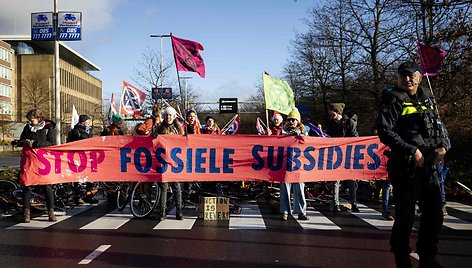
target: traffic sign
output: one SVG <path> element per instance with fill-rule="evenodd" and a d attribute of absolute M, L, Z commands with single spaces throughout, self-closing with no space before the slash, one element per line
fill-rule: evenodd
<path fill-rule="evenodd" d="M 220 113 L 238 113 L 238 99 L 236 98 L 220 98 L 219 101 L 219 107 Z"/>
<path fill-rule="evenodd" d="M 58 40 L 64 41 L 68 41 L 81 40 L 81 18 L 82 12 L 58 12 Z"/>
<path fill-rule="evenodd" d="M 164 88 L 152 88 L 152 97 L 154 100 L 165 99 L 172 99 L 172 88 L 166 87 Z"/>
<path fill-rule="evenodd" d="M 31 40 L 40 41 L 49 41 L 54 40 L 53 31 L 54 27 L 53 26 L 53 12 L 42 12 L 38 13 L 31 13 Z"/>

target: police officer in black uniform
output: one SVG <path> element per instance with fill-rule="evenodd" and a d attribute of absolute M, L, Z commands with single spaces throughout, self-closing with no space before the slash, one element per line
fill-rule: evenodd
<path fill-rule="evenodd" d="M 390 148 L 388 155 L 387 171 L 394 189 L 395 219 L 390 240 L 391 250 L 394 254 L 397 267 L 412 267 L 410 256 L 411 250 L 409 241 L 415 214 L 415 204 L 417 200 L 421 212 L 420 227 L 416 248 L 420 259 L 420 267 L 440 267 L 436 261 L 438 238 L 443 221 L 439 176 L 435 164 L 443 160 L 446 153 L 446 142 L 439 126 L 441 124 L 432 93 L 430 90 L 419 87 L 422 77 L 419 65 L 413 62 L 405 62 L 398 66 L 398 86 L 383 90 L 381 107 L 377 121 L 377 129 L 380 140 Z"/>

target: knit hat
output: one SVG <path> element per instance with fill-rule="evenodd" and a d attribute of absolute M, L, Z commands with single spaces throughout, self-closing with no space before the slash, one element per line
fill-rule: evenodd
<path fill-rule="evenodd" d="M 166 114 L 175 115 L 177 114 L 176 110 L 173 107 L 169 106 L 165 108 L 163 114 L 166 115 Z"/>
<path fill-rule="evenodd" d="M 283 121 L 283 118 L 281 114 L 279 113 L 274 112 L 273 116 L 272 117 L 272 121 L 273 121 L 277 118 L 281 121 Z"/>
<path fill-rule="evenodd" d="M 339 113 L 339 114 L 343 114 L 343 111 L 345 107 L 345 104 L 343 103 L 331 103 L 329 107 L 331 109 Z"/>
<path fill-rule="evenodd" d="M 288 115 L 287 119 L 291 119 L 291 118 L 295 119 L 299 122 L 301 121 L 301 117 L 299 112 L 297 108 L 294 108 Z"/>
<path fill-rule="evenodd" d="M 85 122 L 85 121 L 90 119 L 91 118 L 87 115 L 83 114 L 84 115 L 80 115 L 79 118 L 79 123 L 81 123 Z"/>
<path fill-rule="evenodd" d="M 118 114 L 114 114 L 112 117 L 112 122 L 115 123 L 122 120 L 122 117 Z"/>

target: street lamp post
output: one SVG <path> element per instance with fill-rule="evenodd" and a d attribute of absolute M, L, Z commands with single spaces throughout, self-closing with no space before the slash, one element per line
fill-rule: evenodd
<path fill-rule="evenodd" d="M 187 80 L 193 78 L 189 76 L 184 76 L 186 77 L 180 77 L 183 81 L 184 79 L 185 93 L 185 97 L 184 108 L 186 111 L 189 107 L 188 94 L 188 84 Z"/>

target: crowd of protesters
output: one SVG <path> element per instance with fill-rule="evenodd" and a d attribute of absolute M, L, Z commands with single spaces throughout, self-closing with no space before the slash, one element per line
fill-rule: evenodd
<path fill-rule="evenodd" d="M 443 220 L 443 216 L 448 214 L 445 210 L 444 187 L 439 187 L 443 181 L 437 171 L 445 172 L 444 157 L 451 144 L 444 136 L 434 138 L 432 133 L 440 131 L 433 126 L 438 117 L 437 112 L 429 106 L 432 96 L 428 91 L 418 86 L 422 79 L 420 67 L 415 62 L 405 62 L 398 67 L 398 85 L 384 90 L 382 94 L 382 106 L 376 122 L 376 132 L 382 142 L 390 147 L 387 169 L 389 178 L 382 186 L 382 216 L 387 220 L 395 220 L 390 241 L 397 265 L 403 267 L 411 267 L 409 256 L 411 250 L 409 242 L 416 202 L 418 203 L 421 214 L 420 230 L 417 245 L 417 251 L 420 256 L 420 266 L 429 267 L 436 267 L 436 260 L 438 236 Z M 323 137 L 357 137 L 357 116 L 344 114 L 345 103 L 331 103 L 327 112 L 326 133 L 320 124 L 309 124 L 308 128 L 304 125 L 299 111 L 295 107 L 287 116 L 284 124 L 284 116 L 278 113 L 273 113 L 270 123 L 264 131 L 264 135 L 279 135 L 302 136 L 313 135 Z M 162 108 L 156 105 L 152 109 L 151 117 L 135 127 L 135 134 L 156 137 L 160 135 L 174 135 L 223 134 L 212 116 L 205 117 L 205 125 L 201 125 L 196 111 L 192 109 L 187 111 L 183 119 L 172 106 Z M 56 145 L 55 123 L 45 118 L 38 109 L 32 109 L 26 115 L 28 122 L 20 136 L 21 143 L 34 148 Z M 290 183 L 280 183 L 280 211 L 283 221 L 287 221 L 290 215 L 297 215 L 299 220 L 308 220 L 305 193 L 305 186 L 304 182 Z M 178 182 L 160 183 L 161 192 L 159 220 L 163 221 L 166 217 L 167 190 L 172 186 L 176 207 L 176 220 L 182 220 L 182 185 Z M 92 129 L 90 117 L 84 114 L 79 116 L 79 121 L 68 134 L 67 141 L 72 142 L 90 138 Z M 108 136 L 125 135 L 125 124 L 121 115 L 115 114 L 99 136 Z M 358 183 L 355 178 L 347 178 L 343 183 L 347 184 L 350 196 L 350 210 L 355 213 L 360 211 L 357 205 L 357 195 Z M 54 210 L 54 198 L 51 185 L 42 186 L 46 194 L 46 201 L 49 221 L 56 221 Z M 32 187 L 23 186 L 24 223 L 28 223 L 31 219 L 30 203 Z M 341 211 L 339 197 L 341 181 L 335 181 L 333 189 L 331 210 L 336 213 Z M 392 184 L 395 207 L 395 219 L 389 212 L 388 199 Z M 442 133 L 446 132 L 444 124 Z M 91 199 L 90 203 L 96 202 Z"/>

